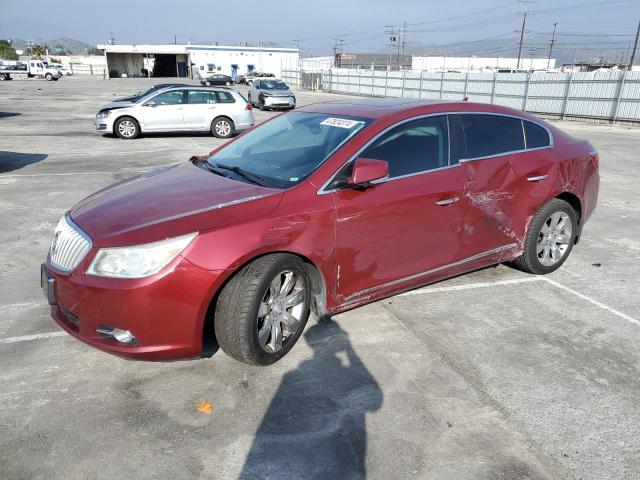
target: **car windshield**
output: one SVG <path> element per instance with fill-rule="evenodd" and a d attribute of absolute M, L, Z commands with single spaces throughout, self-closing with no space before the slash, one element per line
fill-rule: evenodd
<path fill-rule="evenodd" d="M 262 80 L 261 83 L 261 89 L 274 90 L 284 90 L 288 89 L 287 85 L 280 81 L 266 80 Z"/>
<path fill-rule="evenodd" d="M 372 121 L 368 119 L 343 116 L 336 117 L 325 114 L 306 112 L 291 112 L 280 116 L 248 132 L 211 156 L 206 160 L 210 167 L 222 166 L 235 168 L 260 177 L 264 185 L 275 188 L 289 188 L 301 182 L 314 171 L 334 152 Z M 248 181 L 239 174 L 237 180 Z"/>

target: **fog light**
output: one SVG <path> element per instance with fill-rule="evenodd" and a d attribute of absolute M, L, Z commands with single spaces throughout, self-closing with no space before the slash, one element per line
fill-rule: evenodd
<path fill-rule="evenodd" d="M 109 338 L 125 344 L 137 344 L 138 342 L 136 338 L 131 331 L 114 328 L 104 326 L 100 326 L 96 331 L 106 338 Z"/>

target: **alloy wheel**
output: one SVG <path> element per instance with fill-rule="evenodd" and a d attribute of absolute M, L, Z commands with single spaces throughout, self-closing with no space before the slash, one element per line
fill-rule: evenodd
<path fill-rule="evenodd" d="M 131 137 L 135 134 L 136 128 L 133 122 L 129 120 L 124 120 L 118 124 L 118 131 L 123 137 L 127 137 L 127 138 Z"/>
<path fill-rule="evenodd" d="M 547 267 L 552 266 L 562 260 L 568 249 L 573 238 L 573 233 L 572 222 L 567 213 L 561 211 L 557 211 L 550 215 L 544 223 L 539 233 L 536 248 L 537 258 L 542 265 Z"/>
<path fill-rule="evenodd" d="M 277 352 L 287 345 L 296 335 L 302 324 L 306 294 L 303 278 L 292 270 L 286 270 L 278 274 L 271 282 L 259 306 L 257 318 L 258 342 L 261 348 L 265 351 L 271 353 Z"/>
<path fill-rule="evenodd" d="M 216 133 L 221 136 L 228 136 L 231 132 L 231 126 L 228 121 L 223 120 L 216 122 L 215 129 Z"/>

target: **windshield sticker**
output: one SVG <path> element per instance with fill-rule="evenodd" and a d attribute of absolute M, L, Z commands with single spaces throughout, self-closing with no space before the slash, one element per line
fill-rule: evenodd
<path fill-rule="evenodd" d="M 321 125 L 331 126 L 343 128 L 350 129 L 357 125 L 364 123 L 360 121 L 338 118 L 328 118 L 321 122 Z"/>

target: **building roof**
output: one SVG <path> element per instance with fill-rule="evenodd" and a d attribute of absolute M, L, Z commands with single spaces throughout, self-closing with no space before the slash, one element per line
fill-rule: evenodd
<path fill-rule="evenodd" d="M 299 50 L 295 48 L 263 47 L 230 46 L 216 45 L 201 45 L 179 44 L 100 44 L 96 47 L 109 53 L 129 53 L 152 54 L 185 54 L 191 51 L 197 50 L 216 51 L 262 52 L 293 53 L 299 53 Z"/>

